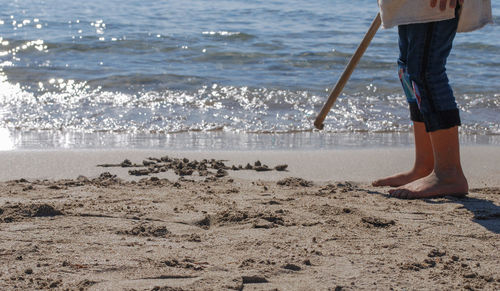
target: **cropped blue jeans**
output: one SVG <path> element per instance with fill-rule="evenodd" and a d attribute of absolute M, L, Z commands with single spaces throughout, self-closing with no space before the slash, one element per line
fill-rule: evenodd
<path fill-rule="evenodd" d="M 427 133 L 442 129 L 446 129 L 461 125 L 460 115 L 455 98 L 446 73 L 446 64 L 458 26 L 458 8 L 456 18 L 448 20 L 435 22 L 404 25 L 398 26 L 400 55 L 398 60 L 399 76 L 409 104 L 411 120 L 415 122 L 424 122 Z"/>

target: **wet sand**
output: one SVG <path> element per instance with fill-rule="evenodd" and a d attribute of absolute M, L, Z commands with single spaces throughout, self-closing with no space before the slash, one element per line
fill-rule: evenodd
<path fill-rule="evenodd" d="M 472 187 L 468 197 L 459 199 L 449 197 L 425 200 L 400 200 L 386 196 L 388 188 L 375 188 L 369 185 L 371 179 L 409 166 L 411 151 L 406 149 L 377 149 L 353 151 L 297 152 L 234 152 L 100 151 L 25 152 L 0 153 L 0 255 L 3 263 L 0 268 L 0 289 L 141 290 L 372 290 L 473 289 L 500 290 L 500 184 L 499 149 L 495 147 L 464 148 L 464 162 Z"/>

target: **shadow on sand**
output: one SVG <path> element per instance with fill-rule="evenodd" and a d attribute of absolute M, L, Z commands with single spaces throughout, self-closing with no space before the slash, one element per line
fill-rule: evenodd
<path fill-rule="evenodd" d="M 441 200 L 431 199 L 424 199 L 427 203 L 436 204 L 449 203 L 462 204 L 464 208 L 474 214 L 473 222 L 477 223 L 486 229 L 496 234 L 500 234 L 500 206 L 496 205 L 492 201 L 469 196 L 461 198 L 453 197 L 445 197 L 445 200 L 437 198 Z M 369 194 L 381 195 L 387 198 L 395 198 L 386 193 L 370 190 L 362 189 Z M 491 190 L 490 194 L 500 195 L 500 189 L 490 189 L 483 189 L 485 190 Z M 471 190 L 472 196 L 476 192 L 480 193 L 482 189 Z"/>
<path fill-rule="evenodd" d="M 462 198 L 446 197 L 449 199 L 445 201 L 425 200 L 429 203 L 452 203 L 461 204 L 474 215 L 473 221 L 477 223 L 493 233 L 500 234 L 500 206 L 496 205 L 492 201 L 478 198 L 474 197 L 466 197 Z"/>

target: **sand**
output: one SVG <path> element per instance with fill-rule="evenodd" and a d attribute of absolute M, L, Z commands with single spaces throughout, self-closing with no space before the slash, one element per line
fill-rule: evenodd
<path fill-rule="evenodd" d="M 450 197 L 424 200 L 403 200 L 387 197 L 387 188 L 374 188 L 368 183 L 373 179 L 411 165 L 410 149 L 381 149 L 310 152 L 181 152 L 155 151 L 32 151 L 0 153 L 0 290 L 56 289 L 85 290 L 390 290 L 500 289 L 500 149 L 496 147 L 469 147 L 464 149 L 464 165 L 472 187 L 468 197 L 459 199 Z"/>

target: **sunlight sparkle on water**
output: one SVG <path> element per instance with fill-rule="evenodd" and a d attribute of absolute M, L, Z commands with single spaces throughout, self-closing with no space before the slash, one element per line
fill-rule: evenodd
<path fill-rule="evenodd" d="M 13 150 L 15 146 L 10 134 L 9 130 L 5 128 L 0 128 L 0 151 L 4 151 Z"/>

